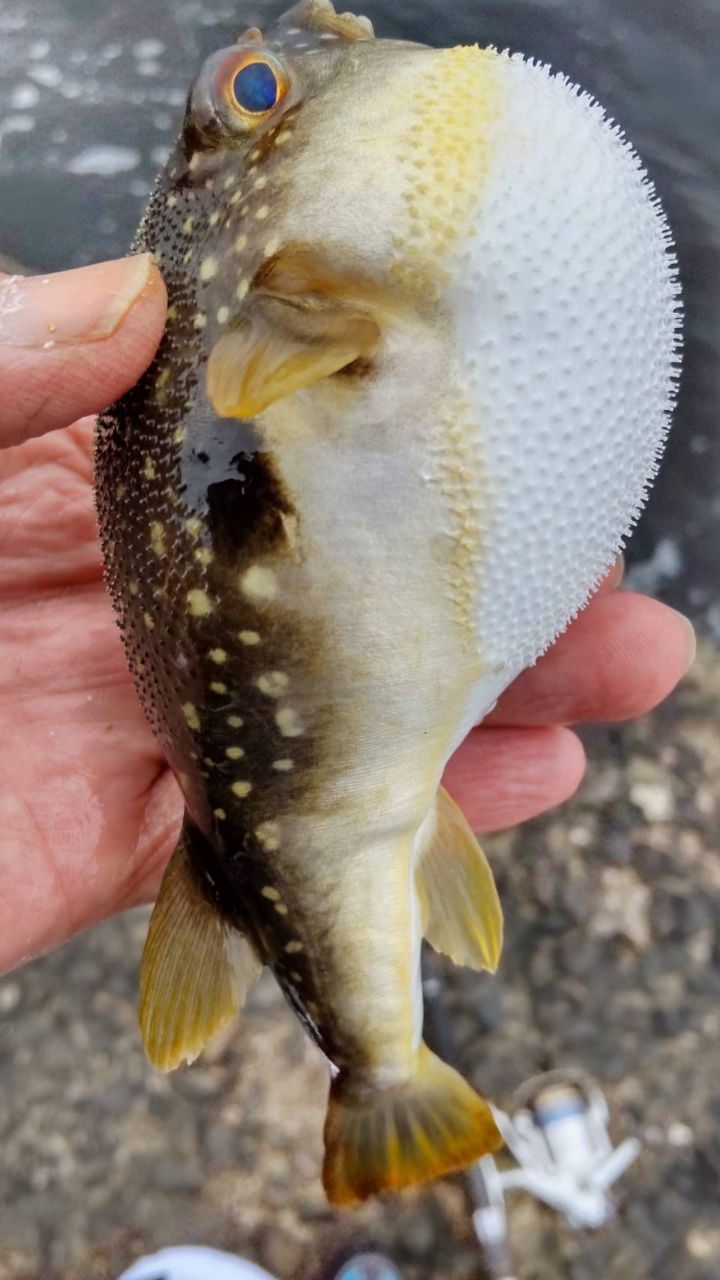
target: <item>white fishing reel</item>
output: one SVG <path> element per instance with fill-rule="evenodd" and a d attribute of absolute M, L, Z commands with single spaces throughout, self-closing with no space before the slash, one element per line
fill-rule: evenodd
<path fill-rule="evenodd" d="M 570 1229 L 595 1230 L 614 1220 L 618 1208 L 609 1190 L 641 1152 L 641 1142 L 631 1137 L 614 1148 L 608 1131 L 609 1111 L 603 1094 L 593 1082 L 579 1072 L 559 1071 L 532 1078 L 518 1094 L 519 1105 L 513 1116 L 494 1108 L 496 1123 L 518 1167 L 500 1170 L 492 1156 L 484 1157 L 474 1166 L 471 1176 L 478 1206 L 473 1216 L 475 1231 L 489 1258 L 497 1258 L 494 1271 L 499 1280 L 512 1280 L 506 1249 L 507 1229 L 505 1194 L 512 1189 L 525 1190 L 562 1215 Z"/>

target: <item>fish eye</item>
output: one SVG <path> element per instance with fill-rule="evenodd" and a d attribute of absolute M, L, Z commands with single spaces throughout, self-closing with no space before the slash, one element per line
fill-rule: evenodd
<path fill-rule="evenodd" d="M 246 118 L 259 119 L 270 113 L 287 93 L 289 86 L 288 77 L 279 63 L 267 55 L 254 54 L 244 58 L 240 66 L 235 66 L 231 71 L 227 88 L 227 98 L 235 111 L 239 111 Z"/>

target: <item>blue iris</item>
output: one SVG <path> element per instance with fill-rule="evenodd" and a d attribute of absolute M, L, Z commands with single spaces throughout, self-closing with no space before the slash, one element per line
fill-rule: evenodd
<path fill-rule="evenodd" d="M 279 95 L 279 88 L 276 76 L 270 66 L 262 62 L 255 62 L 244 67 L 235 77 L 233 89 L 235 97 L 239 105 L 248 112 L 258 114 L 267 112 L 276 105 Z"/>

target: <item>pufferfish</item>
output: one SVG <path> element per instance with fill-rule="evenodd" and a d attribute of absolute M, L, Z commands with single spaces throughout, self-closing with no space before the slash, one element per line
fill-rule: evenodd
<path fill-rule="evenodd" d="M 139 696 L 185 796 L 186 818 L 152 917 L 141 969 L 141 1028 L 148 1057 L 163 1071 L 193 1058 L 238 1009 L 262 965 L 271 967 L 287 999 L 332 1066 L 323 1177 L 331 1201 L 347 1203 L 442 1175 L 500 1145 L 491 1106 L 424 1045 L 420 957 L 422 938 L 460 964 L 493 971 L 502 946 L 501 910 L 488 862 L 464 818 L 440 785 L 446 761 L 511 681 L 552 643 L 604 575 L 638 515 L 666 437 L 677 377 L 679 313 L 677 274 L 667 224 L 639 160 L 601 108 L 564 78 L 522 57 L 476 47 L 441 49 L 376 37 L 367 18 L 337 14 L 329 0 L 302 0 L 264 34 L 254 27 L 207 61 L 191 91 L 181 137 L 153 193 L 135 248 L 153 252 L 169 289 L 168 323 L 156 360 L 137 386 L 100 420 L 96 448 L 97 505 L 109 585 Z"/>

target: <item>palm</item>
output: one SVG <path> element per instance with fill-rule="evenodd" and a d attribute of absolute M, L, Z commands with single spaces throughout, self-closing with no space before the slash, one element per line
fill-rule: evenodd
<path fill-rule="evenodd" d="M 9 913 L 0 926 L 0 949 L 7 945 L 9 958 L 43 949 L 95 918 L 146 897 L 157 875 L 157 865 L 169 851 L 180 812 L 179 797 L 139 708 L 123 658 L 120 640 L 104 589 L 91 492 L 92 423 L 85 421 L 0 454 L 0 605 L 3 621 L 0 637 L 0 759 L 3 782 L 0 798 L 3 856 L 0 865 L 0 911 Z M 21 882 L 26 937 L 10 906 Z"/>

